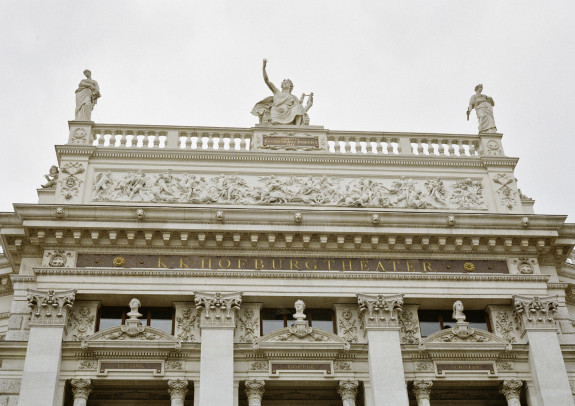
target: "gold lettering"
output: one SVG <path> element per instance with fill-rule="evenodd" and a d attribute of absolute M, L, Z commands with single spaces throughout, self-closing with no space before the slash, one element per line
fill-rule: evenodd
<path fill-rule="evenodd" d="M 406 262 L 407 272 L 415 272 L 415 270 L 411 264 L 407 261 Z"/>
<path fill-rule="evenodd" d="M 316 270 L 317 268 L 317 262 L 314 260 L 307 260 L 305 263 L 306 268 L 309 270 Z M 309 263 L 312 263 L 313 265 L 313 267 L 311 269 Z"/>
<path fill-rule="evenodd" d="M 247 260 L 246 258 L 238 258 L 238 269 L 245 269 L 244 267 L 246 266 Z"/>
<path fill-rule="evenodd" d="M 180 266 L 178 267 L 183 268 L 189 268 L 188 264 L 185 262 L 185 258 L 184 257 L 180 257 Z"/>
<path fill-rule="evenodd" d="M 332 262 L 336 262 L 333 260 L 325 260 L 323 261 L 327 262 L 327 266 L 328 270 L 332 270 L 331 266 Z"/>
<path fill-rule="evenodd" d="M 225 258 L 221 258 L 218 262 L 219 267 L 223 269 L 228 269 L 231 265 L 231 261 L 229 259 Z M 227 261 L 227 265 L 226 266 L 222 265 L 222 261 Z"/>
<path fill-rule="evenodd" d="M 391 262 L 393 265 L 393 271 L 396 272 L 397 272 L 396 266 L 396 262 L 397 263 L 400 261 L 391 260 L 393 261 L 388 261 Z"/>
<path fill-rule="evenodd" d="M 279 267 L 276 267 L 276 258 L 273 258 L 272 261 L 272 268 L 275 270 L 281 270 L 282 268 L 282 259 L 279 259 Z"/>
<path fill-rule="evenodd" d="M 381 262 L 382 261 L 378 261 L 378 264 L 376 270 L 377 271 L 385 272 L 385 269 Z"/>
<path fill-rule="evenodd" d="M 207 269 L 211 269 L 212 267 L 211 263 L 212 259 L 213 258 L 207 258 L 207 268 L 205 264 L 206 259 L 205 257 L 201 257 L 201 268 Z"/>
<path fill-rule="evenodd" d="M 255 258 L 254 263 L 254 268 L 257 270 L 262 270 L 264 267 L 263 259 L 259 258 Z"/>
<path fill-rule="evenodd" d="M 432 269 L 431 266 L 430 262 L 422 262 L 423 270 L 424 273 L 428 271 L 433 272 L 435 272 L 436 271 Z"/>
<path fill-rule="evenodd" d="M 347 267 L 346 264 L 346 260 L 342 260 L 342 270 L 345 271 L 352 271 L 352 265 L 351 260 L 347 260 Z"/>
<path fill-rule="evenodd" d="M 360 260 L 360 271 L 369 271 L 368 262 L 367 260 Z"/>
<path fill-rule="evenodd" d="M 162 257 L 160 256 L 158 259 L 158 266 L 156 267 L 160 268 L 162 267 L 167 268 L 167 265 L 162 261 Z"/>
<path fill-rule="evenodd" d="M 295 270 L 293 269 L 299 270 L 299 265 L 298 260 L 296 260 L 290 259 L 290 270 Z"/>

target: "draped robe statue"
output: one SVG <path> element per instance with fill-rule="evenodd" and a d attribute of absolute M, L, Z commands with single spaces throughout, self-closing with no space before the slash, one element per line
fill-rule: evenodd
<path fill-rule="evenodd" d="M 494 119 L 493 110 L 494 102 L 492 98 L 481 93 L 483 89 L 483 85 L 480 84 L 475 87 L 476 94 L 473 95 L 470 100 L 467 112 L 467 116 L 468 120 L 471 110 L 475 109 L 478 120 L 479 133 L 492 133 L 497 132 Z"/>
<path fill-rule="evenodd" d="M 81 81 L 76 92 L 76 98 L 75 121 L 91 121 L 91 113 L 99 97 L 101 97 L 98 83 L 95 80 L 91 79 L 91 70 L 85 70 L 83 74 L 87 77 Z"/>

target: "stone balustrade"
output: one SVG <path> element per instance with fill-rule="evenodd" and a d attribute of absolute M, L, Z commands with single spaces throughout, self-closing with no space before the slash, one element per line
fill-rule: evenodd
<path fill-rule="evenodd" d="M 470 158 L 485 155 L 503 155 L 500 142 L 501 134 L 476 135 L 466 134 L 397 133 L 332 131 L 314 128 L 313 132 L 325 137 L 327 144 L 327 152 L 335 154 L 382 155 L 412 155 L 417 156 Z M 240 152 L 253 150 L 252 144 L 254 135 L 254 128 L 195 127 L 131 125 L 94 124 L 91 129 L 92 146 L 115 148 L 162 149 L 183 150 L 232 150 Z M 276 133 L 292 134 L 296 132 L 306 133 L 305 127 L 299 127 L 294 131 L 285 128 L 279 129 Z"/>

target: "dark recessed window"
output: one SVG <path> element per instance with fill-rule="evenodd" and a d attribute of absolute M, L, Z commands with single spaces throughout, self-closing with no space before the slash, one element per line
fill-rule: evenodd
<path fill-rule="evenodd" d="M 154 307 L 152 308 L 140 308 L 139 311 L 142 315 L 140 319 L 142 325 L 150 326 L 163 331 L 169 334 L 173 334 L 173 308 Z M 125 307 L 107 307 L 105 306 L 100 308 L 97 328 L 97 332 L 112 327 L 125 324 L 125 320 L 128 318 L 127 314 L 130 310 Z"/>
<path fill-rule="evenodd" d="M 276 309 L 268 308 L 261 309 L 261 329 L 262 335 L 286 327 L 291 326 L 294 320 L 293 315 L 296 311 L 293 309 L 277 308 Z M 334 333 L 334 323 L 335 317 L 334 312 L 330 309 L 321 309 L 306 309 L 304 313 L 306 314 L 308 323 L 310 326 L 330 332 Z"/>
<path fill-rule="evenodd" d="M 421 334 L 422 337 L 426 337 L 440 330 L 455 327 L 456 321 L 452 319 L 452 310 L 421 310 L 418 312 Z M 490 331 L 489 321 L 487 313 L 482 310 L 465 310 L 466 322 L 469 322 L 469 327 Z"/>

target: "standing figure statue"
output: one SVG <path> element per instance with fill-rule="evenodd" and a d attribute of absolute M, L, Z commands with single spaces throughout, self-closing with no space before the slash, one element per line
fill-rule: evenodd
<path fill-rule="evenodd" d="M 282 124 L 305 125 L 309 124 L 309 118 L 306 114 L 313 104 L 313 93 L 309 93 L 307 103 L 304 108 L 303 102 L 306 95 L 304 94 L 298 99 L 296 96 L 291 94 L 294 86 L 290 79 L 283 80 L 281 84 L 281 92 L 269 79 L 266 70 L 267 60 L 263 59 L 263 77 L 266 84 L 272 92 L 273 96 L 268 97 L 257 103 L 250 113 L 259 117 L 261 123 Z"/>
<path fill-rule="evenodd" d="M 472 110 L 475 109 L 477 114 L 478 122 L 479 134 L 486 133 L 494 133 L 498 131 L 495 125 L 493 112 L 494 100 L 490 97 L 482 94 L 483 86 L 482 84 L 478 84 L 474 89 L 476 93 L 471 97 L 467 111 L 467 121 Z"/>
<path fill-rule="evenodd" d="M 101 97 L 99 86 L 97 82 L 91 78 L 91 71 L 87 69 L 83 72 L 86 78 L 81 81 L 76 92 L 76 98 L 75 121 L 91 121 L 91 113 L 99 97 Z"/>

